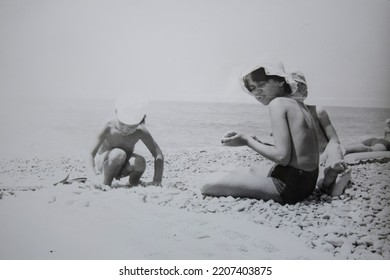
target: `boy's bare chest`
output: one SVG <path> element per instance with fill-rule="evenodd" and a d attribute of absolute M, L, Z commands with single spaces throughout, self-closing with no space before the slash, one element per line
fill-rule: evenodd
<path fill-rule="evenodd" d="M 139 133 L 134 133 L 129 135 L 125 135 L 116 130 L 111 130 L 109 134 L 107 136 L 106 134 L 106 139 L 104 144 L 107 148 L 111 149 L 116 148 L 120 148 L 126 150 L 133 150 L 135 145 L 140 139 Z"/>

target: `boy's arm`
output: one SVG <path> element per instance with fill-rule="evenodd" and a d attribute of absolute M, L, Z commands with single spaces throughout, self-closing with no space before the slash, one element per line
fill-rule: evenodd
<path fill-rule="evenodd" d="M 321 126 L 326 135 L 328 139 L 328 143 L 323 154 L 323 156 L 326 158 L 321 160 L 321 162 L 325 162 L 328 158 L 331 161 L 343 160 L 343 158 L 344 158 L 342 149 L 339 138 L 334 127 L 331 122 L 328 114 L 324 108 L 317 106 L 316 112 Z"/>
<path fill-rule="evenodd" d="M 259 143 L 253 140 L 248 141 L 248 146 L 250 147 L 267 158 L 277 163 L 282 165 L 286 165 L 290 162 L 291 156 L 291 137 L 289 127 L 287 120 L 287 112 L 285 108 L 280 99 L 275 99 L 268 105 L 269 109 L 270 117 L 273 134 L 274 144 L 272 145 L 265 143 Z"/>
<path fill-rule="evenodd" d="M 325 109 L 321 107 L 317 106 L 316 110 L 319 121 L 321 126 L 327 137 L 329 142 L 333 142 L 339 144 L 340 144 L 340 142 L 338 136 L 334 127 L 331 122 L 329 117 Z"/>
<path fill-rule="evenodd" d="M 164 157 L 162 152 L 160 148 L 150 133 L 146 128 L 144 125 L 142 128 L 143 135 L 141 136 L 141 140 L 145 145 L 153 156 L 154 158 L 154 175 L 152 184 L 159 185 L 161 185 L 163 173 L 164 165 Z"/>
<path fill-rule="evenodd" d="M 237 133 L 229 133 L 222 141 L 223 144 L 227 146 L 241 146 L 246 145 L 270 160 L 282 165 L 286 165 L 290 162 L 291 154 L 291 138 L 287 121 L 287 112 L 283 105 L 276 99 L 268 105 L 270 110 L 271 123 L 273 130 L 274 144 L 262 143 L 252 137 L 251 136 Z"/>
<path fill-rule="evenodd" d="M 95 163 L 94 159 L 100 147 L 103 143 L 106 136 L 106 134 L 109 128 L 107 124 L 104 127 L 98 134 L 94 144 L 93 143 L 92 148 L 88 155 L 87 166 L 88 174 L 90 178 L 90 180 L 95 181 L 97 176 L 97 175 L 95 167 Z"/>

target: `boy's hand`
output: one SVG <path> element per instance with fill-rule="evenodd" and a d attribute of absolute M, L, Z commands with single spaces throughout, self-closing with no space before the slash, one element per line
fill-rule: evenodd
<path fill-rule="evenodd" d="M 221 142 L 224 146 L 243 146 L 247 145 L 248 140 L 247 139 L 247 135 L 234 132 L 230 132 L 226 134 L 225 134 L 222 139 Z"/>
<path fill-rule="evenodd" d="M 225 133 L 222 137 L 223 138 L 229 138 L 234 136 L 238 134 L 237 132 L 229 132 Z"/>
<path fill-rule="evenodd" d="M 92 187 L 100 189 L 103 185 L 104 187 L 104 185 L 101 178 L 99 178 L 99 176 L 95 174 L 90 174 L 88 177 L 87 181 Z"/>
<path fill-rule="evenodd" d="M 88 177 L 87 181 L 90 185 L 92 187 L 99 190 L 106 191 L 110 189 L 110 186 L 105 185 L 99 177 L 95 175 L 96 176 L 89 176 L 89 179 Z"/>
<path fill-rule="evenodd" d="M 155 186 L 162 187 L 162 183 L 157 181 L 154 181 L 146 183 L 143 185 L 148 186 Z"/>
<path fill-rule="evenodd" d="M 227 142 L 229 142 L 229 139 L 237 135 L 237 133 L 235 132 L 229 132 L 225 133 L 222 137 L 221 142 L 223 145 L 226 145 Z"/>

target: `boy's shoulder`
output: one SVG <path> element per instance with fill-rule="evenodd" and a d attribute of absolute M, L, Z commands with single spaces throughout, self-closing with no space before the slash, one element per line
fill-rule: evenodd
<path fill-rule="evenodd" d="M 115 119 L 106 119 L 106 120 L 102 122 L 102 127 L 104 131 L 108 131 L 112 129 L 116 128 L 116 123 Z"/>
<path fill-rule="evenodd" d="M 112 129 L 116 127 L 116 123 L 115 120 L 111 119 L 105 119 L 100 123 L 99 128 L 100 134 L 105 134 L 112 130 Z"/>
<path fill-rule="evenodd" d="M 140 124 L 137 130 L 138 132 L 144 135 L 150 135 L 150 133 L 145 124 L 143 123 L 141 124 Z"/>
<path fill-rule="evenodd" d="M 294 100 L 294 99 L 286 97 L 278 97 L 274 99 L 269 103 L 270 108 L 276 108 L 281 109 L 285 108 L 286 109 L 296 106 L 298 101 Z"/>

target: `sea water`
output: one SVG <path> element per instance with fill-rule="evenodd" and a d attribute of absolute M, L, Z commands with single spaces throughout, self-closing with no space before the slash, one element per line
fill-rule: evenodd
<path fill-rule="evenodd" d="M 105 120 L 115 115 L 114 99 L 60 98 L 25 98 L 23 99 L 2 100 L 0 114 L 0 124 L 2 129 L 0 143 L 0 150 L 1 156 L 21 156 L 25 154 L 44 155 L 72 155 L 90 151 L 96 139 L 97 134 Z M 261 139 L 269 140 L 272 131 L 267 107 L 256 103 L 221 103 L 162 101 L 151 101 L 149 105 L 146 122 L 147 126 L 162 150 L 181 149 L 210 149 L 221 146 L 220 142 L 222 135 L 229 131 L 234 131 L 256 135 Z M 356 143 L 368 137 L 383 137 L 384 120 L 390 117 L 390 109 L 380 108 L 334 107 L 326 107 L 331 120 L 343 144 L 349 144 Z"/>

